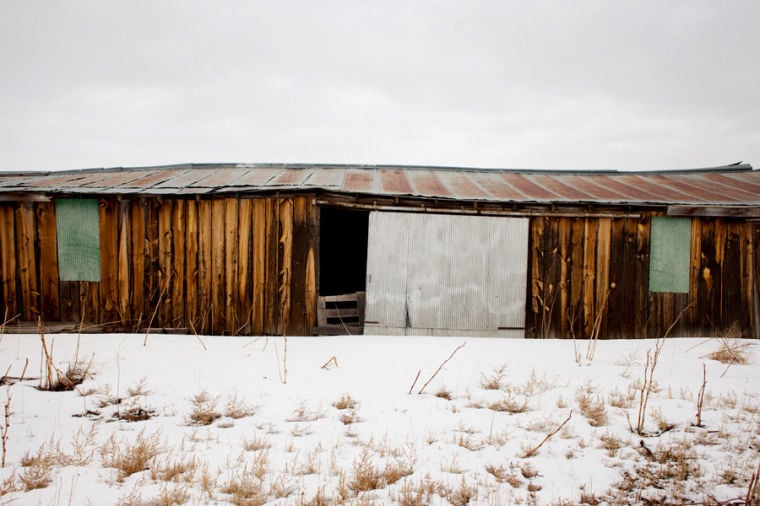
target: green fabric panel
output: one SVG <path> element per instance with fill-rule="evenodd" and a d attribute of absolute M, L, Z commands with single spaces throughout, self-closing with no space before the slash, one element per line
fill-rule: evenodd
<path fill-rule="evenodd" d="M 651 242 L 649 282 L 649 291 L 654 292 L 689 293 L 689 272 L 691 237 L 691 218 L 682 218 L 656 217 L 651 220 Z"/>
<path fill-rule="evenodd" d="M 99 211 L 97 199 L 56 199 L 56 219 L 59 269 L 59 276 L 61 281 L 100 281 Z"/>

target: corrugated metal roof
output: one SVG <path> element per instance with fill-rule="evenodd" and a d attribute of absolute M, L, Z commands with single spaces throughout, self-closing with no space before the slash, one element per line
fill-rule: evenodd
<path fill-rule="evenodd" d="M 162 195 L 177 194 L 181 195 L 323 190 L 336 193 L 399 197 L 416 197 L 429 199 L 552 204 L 587 203 L 591 204 L 760 206 L 760 172 L 745 163 L 704 169 L 631 172 L 619 171 L 559 171 L 455 168 L 443 167 L 290 164 L 187 164 L 158 167 L 91 169 L 57 172 L 0 173 L 0 195 L 4 193 Z"/>

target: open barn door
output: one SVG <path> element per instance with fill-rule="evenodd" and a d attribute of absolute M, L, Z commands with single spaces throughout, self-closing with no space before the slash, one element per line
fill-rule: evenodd
<path fill-rule="evenodd" d="M 366 291 L 365 334 L 438 335 L 469 335 L 524 337 L 527 267 L 528 219 L 456 215 L 373 212 L 369 216 Z"/>

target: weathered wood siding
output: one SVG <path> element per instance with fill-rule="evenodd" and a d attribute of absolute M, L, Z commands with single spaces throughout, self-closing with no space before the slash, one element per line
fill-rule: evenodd
<path fill-rule="evenodd" d="M 99 214 L 101 249 L 101 282 L 75 282 L 59 280 L 54 202 L 26 201 L 0 201 L 0 318 L 17 317 L 22 321 L 77 322 L 108 324 L 111 329 L 136 330 L 146 326 L 183 328 L 209 334 L 308 334 L 316 322 L 318 212 L 310 195 L 251 198 L 100 198 Z M 599 338 L 638 338 L 663 336 L 678 318 L 671 335 L 716 335 L 735 327 L 744 336 L 760 337 L 760 222 L 729 218 L 692 217 L 691 227 L 689 293 L 680 294 L 649 292 L 649 256 L 652 213 L 642 212 L 640 217 L 532 217 L 529 232 L 526 329 L 528 336 L 586 338 L 598 329 Z"/>
<path fill-rule="evenodd" d="M 532 219 L 530 237 L 528 335 L 539 337 L 568 337 L 587 338 L 597 333 L 600 338 L 639 338 L 663 336 L 674 323 L 669 335 L 688 335 L 709 336 L 724 333 L 734 326 L 744 337 L 757 337 L 760 300 L 758 287 L 760 223 L 716 218 L 692 218 L 690 280 L 688 293 L 655 293 L 649 291 L 649 268 L 651 213 L 637 218 L 607 218 L 539 217 Z"/>
<path fill-rule="evenodd" d="M 188 329 L 207 334 L 308 334 L 316 324 L 315 240 L 316 209 L 307 195 L 250 199 L 231 197 L 199 200 L 174 198 L 100 199 L 101 282 L 62 282 L 58 280 L 55 211 L 54 202 L 26 202 L 0 203 L 0 269 L 1 289 L 0 317 L 19 315 L 19 320 L 32 321 L 39 316 L 47 322 L 88 322 L 106 324 L 113 329 L 136 330 L 145 326 Z"/>

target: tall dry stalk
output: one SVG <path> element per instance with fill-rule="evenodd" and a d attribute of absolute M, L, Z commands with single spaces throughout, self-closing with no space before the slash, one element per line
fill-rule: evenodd
<path fill-rule="evenodd" d="M 6 381 L 6 401 L 4 405 L 4 422 L 3 426 L 0 430 L 0 436 L 2 453 L 1 458 L 0 467 L 4 468 L 6 464 L 7 447 L 7 443 L 9 436 L 11 405 L 12 398 L 11 393 L 11 384 L 8 380 L 8 374 L 10 371 L 10 366 L 4 377 Z M 28 358 L 27 358 L 21 374 L 18 380 L 19 382 L 23 381 L 28 365 Z"/>
<path fill-rule="evenodd" d="M 278 373 L 281 383 L 287 384 L 287 358 L 288 344 L 288 340 L 287 336 L 284 336 L 284 353 L 282 363 L 282 369 L 281 369 L 279 353 L 276 344 L 275 346 L 276 364 L 277 362 Z"/>
<path fill-rule="evenodd" d="M 464 342 L 455 349 L 448 358 L 443 361 L 436 370 L 421 388 L 417 393 L 421 395 L 428 385 L 432 382 L 435 377 L 441 370 L 445 365 L 445 364 L 449 362 L 457 352 L 465 346 L 466 342 Z"/>
<path fill-rule="evenodd" d="M 702 414 L 703 402 L 707 380 L 706 382 L 706 369 L 705 364 L 702 364 L 703 374 L 703 381 L 700 389 L 698 394 L 697 403 L 696 423 L 695 426 L 699 427 L 703 427 L 702 420 Z"/>
<path fill-rule="evenodd" d="M 636 428 L 636 433 L 642 436 L 646 417 L 646 411 L 648 400 L 654 385 L 653 375 L 658 361 L 659 355 L 665 342 L 665 338 L 659 338 L 656 343 L 653 354 L 651 350 L 647 350 L 646 358 L 643 375 L 643 380 L 639 395 L 639 403 Z"/>
<path fill-rule="evenodd" d="M 586 352 L 586 360 L 590 362 L 593 361 L 597 341 L 601 330 L 601 326 L 608 302 L 611 290 L 616 287 L 616 283 L 612 282 L 604 295 L 601 306 L 598 308 L 594 323 L 592 327 L 592 330 Z"/>

